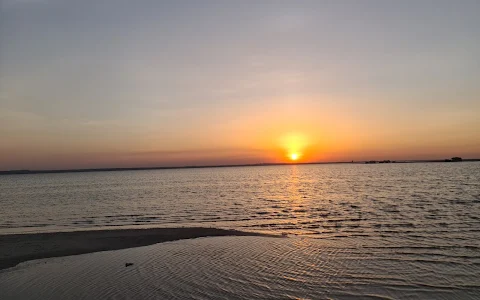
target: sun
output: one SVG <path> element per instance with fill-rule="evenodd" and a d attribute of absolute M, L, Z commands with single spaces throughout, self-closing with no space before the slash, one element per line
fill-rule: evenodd
<path fill-rule="evenodd" d="M 299 154 L 297 153 L 292 153 L 290 154 L 290 158 L 293 162 L 294 161 L 298 160 L 299 156 Z"/>
<path fill-rule="evenodd" d="M 308 137 L 304 134 L 296 132 L 291 132 L 281 136 L 279 139 L 279 146 L 283 149 L 284 161 L 293 162 L 297 162 L 301 160 L 304 161 L 304 156 L 305 150 L 309 145 L 309 141 Z"/>

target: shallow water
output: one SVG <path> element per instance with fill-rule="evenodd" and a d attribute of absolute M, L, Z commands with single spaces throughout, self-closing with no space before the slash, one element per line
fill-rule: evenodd
<path fill-rule="evenodd" d="M 256 237 L 216 237 L 172 242 L 137 248 L 28 262 L 8 270 L 0 271 L 0 287 L 3 299 L 233 299 L 478 299 L 480 295 L 480 253 L 474 249 L 418 247 L 386 247 L 384 243 L 365 241 L 360 244 L 347 239 L 278 238 Z M 133 266 L 125 267 L 125 262 L 132 262 Z"/>

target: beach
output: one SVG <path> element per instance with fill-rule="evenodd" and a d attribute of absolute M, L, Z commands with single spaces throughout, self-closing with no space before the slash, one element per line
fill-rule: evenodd
<path fill-rule="evenodd" d="M 18 264 L 26 261 L 38 259 L 82 254 L 102 251 L 115 250 L 150 245 L 158 243 L 177 240 L 203 237 L 226 236 L 257 236 L 262 234 L 257 233 L 211 228 L 206 228 L 197 227 L 193 228 L 163 228 L 141 229 L 107 230 L 81 231 L 48 233 L 26 234 L 0 235 L 0 270 L 12 267 Z"/>
<path fill-rule="evenodd" d="M 0 215 L 0 290 L 3 299 L 283 299 L 480 299 L 479 219 L 480 205 L 479 185 L 480 169 L 475 161 L 455 164 L 314 165 L 200 169 L 17 175 L 0 177 L 0 193 L 3 197 Z"/>
<path fill-rule="evenodd" d="M 360 247 L 358 243 L 344 239 L 319 239 L 296 236 L 277 238 L 258 236 L 216 236 L 179 240 L 132 248 L 34 260 L 0 271 L 0 288 L 2 300 L 17 299 L 35 300 L 48 299 L 210 299 L 449 299 L 478 299 L 480 292 L 478 281 L 478 259 L 473 248 L 467 251 L 457 248 L 449 250 L 430 248 L 419 249 L 404 247 L 386 249 L 374 245 Z M 227 232 L 214 230 L 211 234 L 230 234 Z M 448 254 L 447 258 L 439 259 L 439 253 Z"/>

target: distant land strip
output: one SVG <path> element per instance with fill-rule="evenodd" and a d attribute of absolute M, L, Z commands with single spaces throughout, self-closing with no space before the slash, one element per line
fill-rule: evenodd
<path fill-rule="evenodd" d="M 363 164 L 371 162 L 376 162 L 381 163 L 385 161 L 342 161 L 340 162 L 308 162 L 300 163 L 302 162 L 288 163 L 267 163 L 245 164 L 214 165 L 207 165 L 171 166 L 141 167 L 115 168 L 98 168 L 76 169 L 42 170 L 14 170 L 0 171 L 0 175 L 36 174 L 68 173 L 102 172 L 124 171 L 155 170 L 184 169 L 216 168 L 239 167 L 275 166 L 288 165 L 307 165 L 330 164 Z M 389 163 L 432 163 L 445 162 L 445 160 L 435 159 L 437 160 L 402 160 L 392 161 Z M 480 161 L 479 157 L 474 159 L 463 159 L 462 162 Z"/>

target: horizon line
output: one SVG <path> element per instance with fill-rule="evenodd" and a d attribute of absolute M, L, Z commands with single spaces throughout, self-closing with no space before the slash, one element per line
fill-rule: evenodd
<path fill-rule="evenodd" d="M 364 164 L 369 162 L 384 163 L 425 163 L 446 162 L 446 159 L 425 159 L 421 160 L 377 160 L 341 161 L 319 162 L 295 162 L 273 163 L 262 163 L 240 164 L 201 165 L 170 166 L 137 167 L 118 167 L 104 168 L 56 169 L 42 169 L 38 170 L 22 169 L 0 171 L 0 175 L 10 175 L 33 174 L 71 173 L 102 172 L 127 171 L 156 170 L 183 169 L 214 168 L 243 167 L 271 166 L 292 165 L 305 165 L 328 164 Z M 461 160 L 467 162 L 476 161 L 480 161 L 480 158 L 467 158 Z"/>

